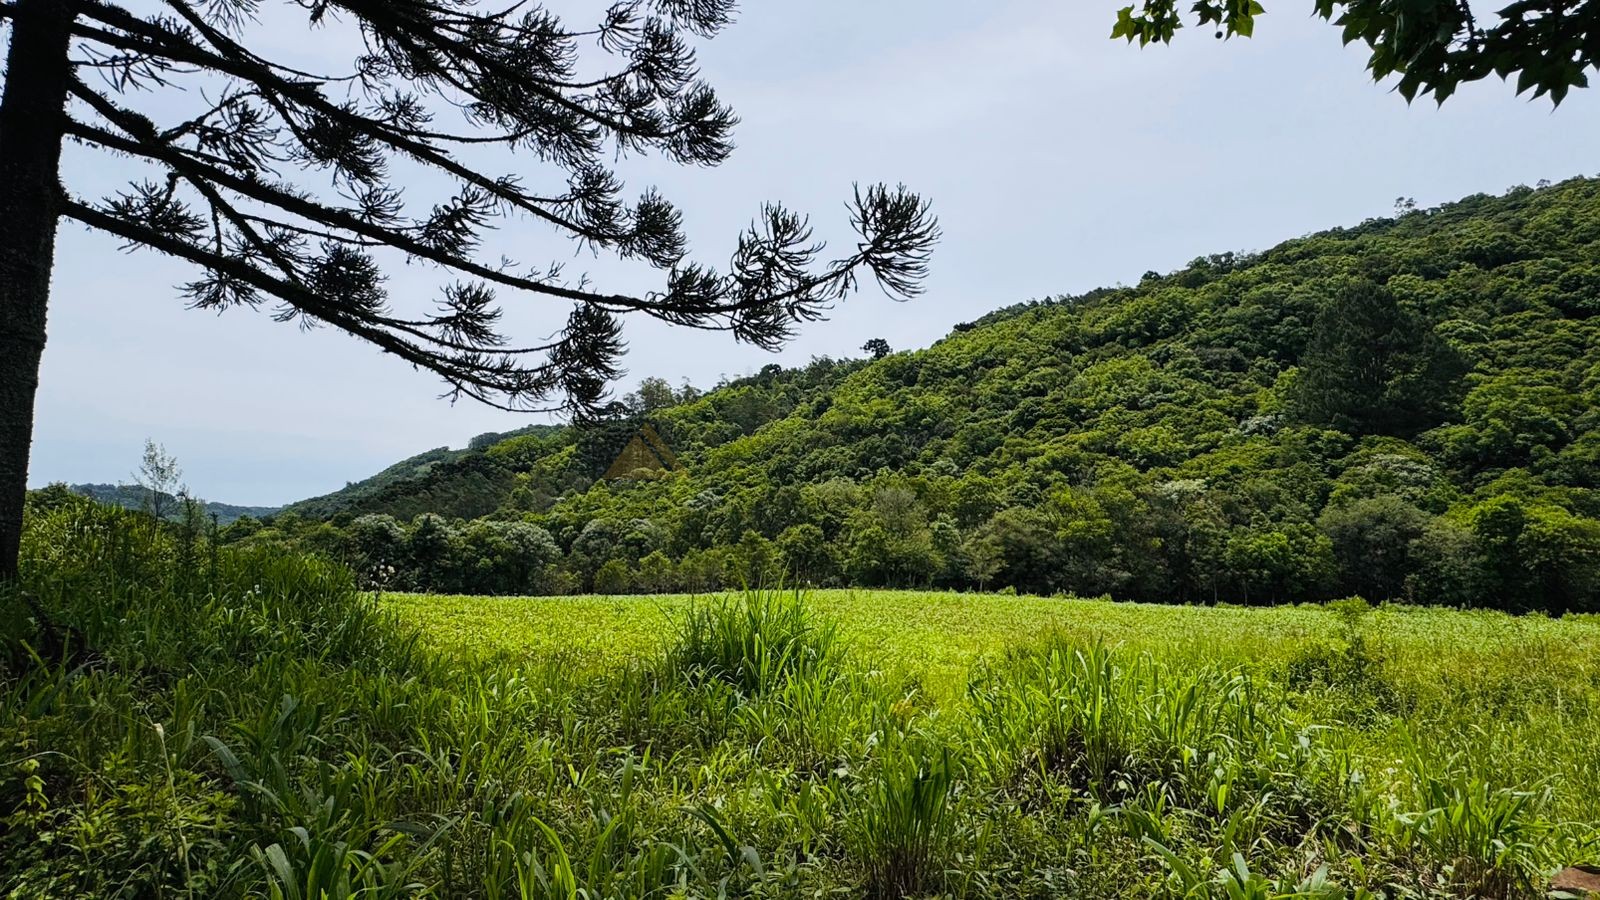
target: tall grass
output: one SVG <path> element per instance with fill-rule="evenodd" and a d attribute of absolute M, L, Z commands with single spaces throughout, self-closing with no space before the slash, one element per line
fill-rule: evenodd
<path fill-rule="evenodd" d="M 721 598 L 694 602 L 683 614 L 665 656 L 667 666 L 690 680 L 721 679 L 748 694 L 759 694 L 825 670 L 839 662 L 840 651 L 836 625 L 813 617 L 799 593 L 757 588 L 734 599 Z"/>
<path fill-rule="evenodd" d="M 1417 659 L 1390 651 L 1363 613 L 1322 649 L 1273 665 L 1208 662 L 1063 635 L 1035 640 L 981 666 L 960 699 L 933 699 L 915 679 L 878 670 L 862 649 L 847 651 L 835 625 L 796 594 L 760 593 L 697 603 L 649 656 L 605 669 L 583 666 L 574 654 L 471 659 L 431 650 L 337 568 L 292 555 L 214 551 L 199 538 L 77 501 L 30 512 L 22 583 L 0 594 L 5 616 L 0 668 L 0 897 L 551 898 L 868 896 L 1059 897 L 1539 897 L 1552 869 L 1600 856 L 1593 806 L 1576 794 L 1594 732 L 1541 732 L 1541 722 L 1594 723 L 1598 686 L 1566 672 L 1564 656 L 1498 674 L 1476 669 L 1438 678 Z"/>
<path fill-rule="evenodd" d="M 927 895 L 942 886 L 951 857 L 955 826 L 954 794 L 958 773 L 950 748 L 921 741 L 902 741 L 885 753 L 875 778 L 864 788 L 850 833 L 852 850 L 865 868 L 867 892 L 873 897 L 890 898 Z"/>

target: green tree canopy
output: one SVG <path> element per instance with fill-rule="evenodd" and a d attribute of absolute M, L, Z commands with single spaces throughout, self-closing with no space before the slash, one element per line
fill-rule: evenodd
<path fill-rule="evenodd" d="M 1593 0 L 1518 0 L 1491 12 L 1468 0 L 1315 0 L 1314 13 L 1340 28 L 1345 43 L 1362 42 L 1369 50 L 1368 69 L 1376 81 L 1397 74 L 1396 89 L 1410 101 L 1420 92 L 1442 103 L 1462 84 L 1494 75 L 1509 80 L 1514 76 L 1517 93 L 1532 90 L 1535 97 L 1547 95 L 1558 105 L 1571 88 L 1588 86 L 1588 72 L 1600 64 L 1600 3 Z M 1186 21 L 1178 0 L 1144 0 L 1119 10 L 1111 35 L 1144 45 L 1154 42 L 1169 43 Z M 1200 27 L 1212 28 L 1217 38 L 1254 35 L 1255 19 L 1266 11 L 1257 0 L 1195 0 L 1188 10 L 1190 20 Z"/>

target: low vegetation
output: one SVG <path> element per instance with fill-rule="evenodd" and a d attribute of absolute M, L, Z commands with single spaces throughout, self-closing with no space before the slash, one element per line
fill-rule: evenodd
<path fill-rule="evenodd" d="M 1557 619 L 1338 604 L 1330 608 L 1214 609 L 954 595 L 757 593 L 692 600 L 486 600 L 481 642 L 448 631 L 452 600 L 362 593 L 343 568 L 278 550 L 219 548 L 198 534 L 59 494 L 39 494 L 30 512 L 21 586 L 0 598 L 7 628 L 0 686 L 0 891 L 11 897 L 193 896 L 573 898 L 823 896 L 1349 898 L 1541 897 L 1555 868 L 1600 856 L 1600 622 L 1580 616 Z M 620 652 L 598 657 L 583 650 L 592 635 L 615 635 Z M 946 636 L 964 659 L 940 656 Z"/>

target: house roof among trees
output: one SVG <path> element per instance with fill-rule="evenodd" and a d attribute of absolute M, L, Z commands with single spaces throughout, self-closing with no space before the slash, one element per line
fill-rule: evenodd
<path fill-rule="evenodd" d="M 681 471 L 683 467 L 652 426 L 645 424 L 627 444 L 603 476 L 607 480 L 637 477 L 637 473 L 643 470 L 652 474 L 671 471 Z"/>

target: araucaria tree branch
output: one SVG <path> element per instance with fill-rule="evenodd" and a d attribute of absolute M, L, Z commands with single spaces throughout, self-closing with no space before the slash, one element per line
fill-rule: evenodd
<path fill-rule="evenodd" d="M 275 13 L 294 15 L 309 29 L 338 24 L 360 40 L 344 67 L 319 72 L 271 58 L 251 46 L 250 31 L 272 0 L 14 0 L 0 10 L 0 24 L 11 30 L 0 147 L 10 206 L 0 278 L 6 318 L 28 325 L 0 341 L 42 348 L 54 225 L 62 216 L 196 266 L 181 294 L 197 309 L 269 306 L 279 320 L 339 328 L 444 379 L 451 397 L 465 396 L 509 409 L 587 412 L 603 402 L 623 352 L 620 319 L 631 312 L 773 348 L 856 288 L 863 270 L 894 296 L 917 294 L 939 229 L 924 200 L 900 187 L 858 188 L 849 207 L 858 239 L 851 251 L 826 260 L 806 218 L 774 204 L 762 208 L 722 270 L 688 260 L 679 209 L 651 188 L 630 201 L 608 161 L 627 154 L 655 154 L 684 165 L 716 165 L 730 155 L 736 116 L 699 76 L 693 43 L 716 36 L 731 20 L 735 0 L 620 0 L 577 30 L 535 3 L 506 0 L 494 9 L 476 0 L 277 0 Z M 611 293 L 561 279 L 559 266 L 525 269 L 481 252 L 484 234 L 509 215 L 543 222 L 588 249 L 661 269 L 662 287 L 642 294 Z M 0 553 L 0 578 L 13 571 L 34 391 L 0 397 L 0 412 L 23 445 L 0 469 L 0 543 L 11 546 L 9 567 Z M 144 174 L 112 197 L 83 196 L 59 178 L 59 153 L 63 141 L 132 161 Z M 399 260 L 443 272 L 436 309 L 421 315 L 397 311 L 383 270 Z M 501 295 L 511 292 L 563 312 L 566 324 L 553 338 L 516 343 L 502 329 Z M 484 172 L 480 154 L 489 146 L 508 151 L 518 173 Z M 163 121 L 151 104 L 177 92 L 195 107 Z M 20 365 L 36 381 L 37 353 Z"/>

